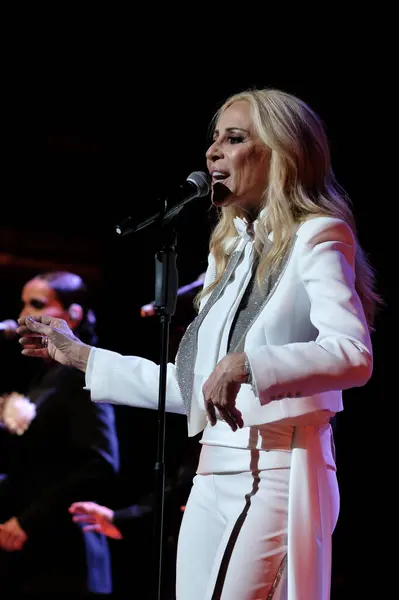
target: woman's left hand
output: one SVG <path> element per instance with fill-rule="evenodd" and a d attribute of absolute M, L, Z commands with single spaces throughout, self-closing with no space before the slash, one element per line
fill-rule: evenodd
<path fill-rule="evenodd" d="M 212 426 L 217 423 L 216 410 L 217 409 L 221 418 L 228 423 L 232 430 L 235 431 L 244 425 L 241 412 L 236 407 L 236 398 L 241 385 L 247 381 L 248 377 L 245 367 L 245 353 L 232 353 L 225 356 L 217 365 L 203 386 L 205 408 Z"/>

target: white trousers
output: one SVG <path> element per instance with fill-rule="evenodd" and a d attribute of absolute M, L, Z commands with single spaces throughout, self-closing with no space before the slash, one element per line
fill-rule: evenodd
<path fill-rule="evenodd" d="M 285 600 L 287 596 L 287 544 L 290 474 L 290 468 L 276 468 L 261 471 L 200 475 L 196 475 L 191 493 L 185 509 L 179 537 L 177 563 L 176 600 Z M 339 497 L 335 470 L 328 469 L 327 477 L 331 500 L 331 534 L 335 526 L 339 508 Z"/>

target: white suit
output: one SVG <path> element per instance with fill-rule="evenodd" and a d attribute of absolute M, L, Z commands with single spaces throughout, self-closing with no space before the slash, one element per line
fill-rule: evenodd
<path fill-rule="evenodd" d="M 234 432 L 220 419 L 215 427 L 208 426 L 203 403 L 202 387 L 219 360 L 225 356 L 232 323 L 250 278 L 254 255 L 253 242 L 241 220 L 235 219 L 240 239 L 234 250 L 242 254 L 223 291 L 209 309 L 196 334 L 197 344 L 190 391 L 188 422 L 189 436 L 204 430 L 199 476 L 233 472 L 254 472 L 253 457 L 257 451 L 256 470 L 289 469 L 285 546 L 288 550 L 286 578 L 273 597 L 294 600 L 328 600 L 329 594 L 331 532 L 336 520 L 334 504 L 336 482 L 330 480 L 335 467 L 331 451 L 331 430 L 328 424 L 329 417 L 342 409 L 342 390 L 366 384 L 372 372 L 372 351 L 369 333 L 361 303 L 355 289 L 355 241 L 349 226 L 338 218 L 319 217 L 307 220 L 299 227 L 287 261 L 273 289 L 246 334 L 244 347 L 252 371 L 252 384 L 242 384 L 235 403 L 243 416 L 244 428 Z M 107 401 L 156 409 L 158 404 L 158 366 L 146 359 L 122 356 L 105 350 L 95 349 L 90 353 L 86 382 L 94 401 Z M 167 383 L 167 411 L 185 413 L 183 387 L 179 384 L 175 366 L 169 364 Z M 211 254 L 204 287 L 215 278 L 215 265 Z M 258 598 L 255 591 L 241 592 L 237 600 Z M 194 592 L 183 591 L 179 599 L 194 600 Z M 235 588 L 231 588 L 228 596 L 224 589 L 221 597 L 233 600 Z M 200 600 L 220 597 L 211 595 L 209 589 Z M 205 298 L 200 307 L 203 311 L 209 298 Z M 315 574 L 307 573 L 310 564 Z"/>

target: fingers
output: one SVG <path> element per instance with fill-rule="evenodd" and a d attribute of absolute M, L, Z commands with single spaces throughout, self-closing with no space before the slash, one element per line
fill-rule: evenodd
<path fill-rule="evenodd" d="M 49 317 L 44 315 L 39 317 L 34 318 L 30 317 L 23 317 L 18 320 L 19 326 L 16 331 L 17 331 L 18 335 L 25 337 L 23 338 L 32 337 L 35 333 L 38 340 L 39 339 L 37 334 L 39 334 L 43 337 L 49 336 L 54 332 L 54 327 L 58 321 L 52 317 Z"/>
<path fill-rule="evenodd" d="M 31 335 L 27 335 L 19 339 L 19 343 L 25 347 L 30 348 L 34 348 L 43 347 L 43 336 L 39 336 L 35 334 L 31 333 Z"/>
<path fill-rule="evenodd" d="M 35 332 L 33 332 L 27 328 L 19 328 L 19 330 L 24 329 L 24 331 L 20 333 L 20 340 L 23 340 L 29 342 L 30 341 L 40 340 L 44 337 L 41 335 L 39 335 Z"/>
<path fill-rule="evenodd" d="M 95 512 L 95 507 L 98 506 L 91 502 L 74 502 L 69 508 L 69 512 L 73 514 L 75 513 L 79 513 L 92 514 Z"/>
<path fill-rule="evenodd" d="M 40 315 L 42 316 L 30 317 L 31 316 L 26 317 L 26 316 L 18 318 L 18 325 L 21 326 L 26 326 L 30 329 L 29 324 L 31 322 L 47 325 L 50 325 L 54 319 L 55 318 L 47 315 Z"/>
<path fill-rule="evenodd" d="M 82 528 L 84 532 L 90 532 L 94 531 L 97 532 L 101 532 L 101 525 L 99 524 L 89 524 L 91 525 L 86 525 Z"/>
<path fill-rule="evenodd" d="M 234 406 L 230 406 L 228 410 L 230 416 L 233 421 L 234 421 L 238 428 L 242 428 L 244 426 L 244 422 L 242 417 L 242 413 Z"/>
<path fill-rule="evenodd" d="M 219 407 L 218 409 L 221 417 L 230 427 L 233 431 L 237 431 L 237 424 L 234 418 L 228 411 L 226 408 Z"/>
<path fill-rule="evenodd" d="M 222 419 L 227 422 L 233 431 L 237 431 L 237 428 L 242 428 L 244 425 L 241 412 L 232 405 L 227 406 L 216 406 Z"/>
<path fill-rule="evenodd" d="M 53 318 L 44 316 L 39 318 L 41 318 L 43 322 L 38 322 L 31 317 L 27 317 L 25 323 L 28 327 L 30 329 L 35 332 L 39 333 L 44 336 L 50 336 L 53 331 L 53 327 L 46 323 L 49 322 L 49 323 L 53 321 Z"/>
<path fill-rule="evenodd" d="M 43 340 L 46 339 L 42 336 L 39 336 L 35 333 L 30 332 L 30 333 L 19 339 L 19 344 L 23 346 L 22 354 L 26 356 L 41 358 L 48 358 L 48 348 L 43 346 Z"/>
<path fill-rule="evenodd" d="M 18 327 L 16 330 L 17 332 L 20 336 L 24 336 L 35 335 L 25 324 Z"/>
<path fill-rule="evenodd" d="M 23 546 L 23 539 L 20 538 L 16 536 L 12 536 L 8 541 L 7 551 L 16 551 L 20 550 Z"/>
<path fill-rule="evenodd" d="M 88 513 L 84 513 L 80 514 L 77 514 L 72 518 L 73 522 L 78 523 L 83 523 L 92 524 L 96 523 L 96 519 L 95 515 L 87 514 Z"/>
<path fill-rule="evenodd" d="M 236 407 L 231 404 L 223 406 L 219 404 L 215 404 L 210 400 L 206 400 L 205 405 L 206 411 L 210 422 L 213 427 L 217 423 L 217 418 L 216 409 L 221 417 L 225 422 L 226 421 L 233 431 L 237 431 L 237 428 L 242 428 L 244 425 L 242 414 Z"/>
<path fill-rule="evenodd" d="M 90 525 L 95 524 L 97 520 L 98 514 L 98 510 L 95 510 L 99 507 L 95 503 L 91 502 L 75 502 L 68 509 L 70 513 L 74 515 L 72 519 L 74 523 L 84 523 Z"/>
<path fill-rule="evenodd" d="M 6 551 L 14 551 L 19 550 L 23 547 L 24 541 L 22 537 L 15 535 L 4 529 L 0 533 L 0 548 Z"/>
<path fill-rule="evenodd" d="M 47 349 L 43 348 L 39 349 L 30 348 L 32 349 L 26 348 L 24 348 L 21 353 L 25 356 L 39 358 L 47 358 L 48 354 Z"/>
<path fill-rule="evenodd" d="M 235 407 L 236 398 L 240 388 L 241 383 L 231 378 L 231 371 L 222 370 L 218 365 L 204 384 L 202 389 L 204 398 L 205 409 L 211 425 L 214 426 L 217 421 L 217 410 L 219 415 L 230 427 L 234 431 L 244 426 L 241 412 Z"/>
<path fill-rule="evenodd" d="M 83 532 L 96 532 L 101 533 L 106 536 L 115 539 L 122 539 L 122 535 L 118 528 L 114 527 L 110 529 L 106 527 L 105 528 L 103 527 L 99 524 L 95 524 L 93 525 L 87 525 L 82 528 Z"/>
<path fill-rule="evenodd" d="M 212 426 L 216 425 L 217 420 L 216 416 L 216 412 L 214 404 L 210 401 L 205 401 L 205 406 L 208 417 L 210 422 Z"/>

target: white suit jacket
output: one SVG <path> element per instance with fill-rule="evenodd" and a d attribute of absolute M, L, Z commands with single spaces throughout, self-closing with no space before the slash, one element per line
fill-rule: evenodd
<path fill-rule="evenodd" d="M 372 374 L 372 350 L 369 332 L 361 303 L 355 289 L 355 240 L 350 227 L 340 219 L 328 217 L 316 217 L 305 222 L 297 230 L 295 243 L 276 287 L 246 336 L 245 349 L 252 372 L 253 385 L 243 384 L 237 396 L 237 407 L 242 413 L 245 426 L 257 425 L 295 418 L 323 409 L 337 412 L 342 410 L 342 390 L 364 385 Z M 221 297 L 212 307 L 200 327 L 198 351 L 193 369 L 194 373 L 193 396 L 188 422 L 189 435 L 195 435 L 205 427 L 207 422 L 203 403 L 202 386 L 218 362 L 226 353 L 228 337 L 233 318 L 250 277 L 253 254 L 253 241 L 242 231 L 238 231 L 241 237 L 237 248 L 243 251 L 243 259 Z M 93 349 L 90 354 L 86 377 L 86 387 L 90 390 L 93 401 L 103 401 L 156 409 L 158 405 L 159 366 L 144 358 L 124 356 L 102 349 Z M 166 411 L 184 414 L 185 411 L 174 365 L 168 364 Z M 210 254 L 204 287 L 215 277 L 214 259 Z"/>

